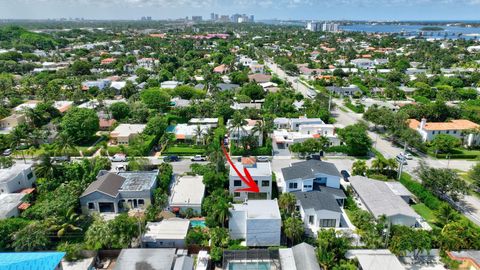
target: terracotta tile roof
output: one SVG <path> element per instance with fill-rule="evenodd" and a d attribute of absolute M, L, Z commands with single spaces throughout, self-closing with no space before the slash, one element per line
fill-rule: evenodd
<path fill-rule="evenodd" d="M 242 157 L 241 160 L 242 165 L 252 165 L 256 163 L 256 161 L 255 157 Z"/>
<path fill-rule="evenodd" d="M 29 203 L 24 202 L 18 206 L 18 209 L 21 210 L 25 210 L 30 207 L 31 204 Z"/>
<path fill-rule="evenodd" d="M 110 120 L 104 119 L 100 119 L 99 121 L 99 125 L 101 128 L 103 128 L 101 127 L 106 128 L 110 127 L 117 122 L 116 121 L 115 119 L 108 119 Z"/>
<path fill-rule="evenodd" d="M 479 125 L 475 123 L 468 120 L 462 119 L 458 119 L 460 120 L 453 120 L 450 122 L 427 122 L 424 128 L 426 130 L 436 131 L 447 130 L 465 130 L 474 129 L 479 127 Z M 414 119 L 409 119 L 408 122 L 410 128 L 414 129 L 418 129 L 420 123 L 418 120 Z"/>

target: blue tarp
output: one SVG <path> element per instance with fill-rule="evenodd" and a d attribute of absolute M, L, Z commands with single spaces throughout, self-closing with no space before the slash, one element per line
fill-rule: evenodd
<path fill-rule="evenodd" d="M 0 253 L 0 269 L 3 270 L 53 270 L 58 265 L 65 254 L 65 252 L 17 252 L 13 253 Z"/>

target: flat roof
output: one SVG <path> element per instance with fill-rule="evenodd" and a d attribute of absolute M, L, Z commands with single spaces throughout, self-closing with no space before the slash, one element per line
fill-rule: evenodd
<path fill-rule="evenodd" d="M 383 215 L 389 216 L 400 215 L 408 216 L 416 218 L 420 217 L 400 196 L 395 194 L 386 184 L 386 182 L 367 178 L 362 176 L 354 176 L 349 179 L 352 187 L 365 205 L 375 217 Z"/>
<path fill-rule="evenodd" d="M 201 123 L 218 124 L 218 118 L 191 118 L 188 122 L 191 124 Z"/>
<path fill-rule="evenodd" d="M 23 197 L 27 194 L 21 193 L 12 193 L 8 194 L 0 194 L 0 218 L 4 218 L 11 210 L 17 208 L 22 202 Z"/>
<path fill-rule="evenodd" d="M 3 182 L 8 182 L 22 172 L 32 167 L 32 164 L 16 163 L 12 166 L 13 167 L 0 169 L 0 183 Z"/>
<path fill-rule="evenodd" d="M 386 185 L 391 189 L 393 193 L 399 196 L 413 196 L 413 195 L 404 185 L 399 182 L 385 182 Z"/>
<path fill-rule="evenodd" d="M 245 167 L 249 170 L 248 171 L 252 177 L 259 176 L 271 176 L 272 174 L 270 162 L 257 162 L 253 165 L 249 165 Z M 240 162 L 234 162 L 234 164 L 239 171 L 243 174 L 244 174 L 244 165 Z M 234 167 L 230 167 L 230 173 L 228 173 L 232 176 L 237 176 L 237 174 L 233 168 Z"/>
<path fill-rule="evenodd" d="M 201 205 L 202 201 L 204 197 L 205 189 L 205 185 L 203 182 L 203 176 L 182 176 L 176 180 L 174 184 L 171 189 L 171 193 L 170 204 L 174 206 L 183 205 Z"/>
<path fill-rule="evenodd" d="M 158 239 L 184 239 L 186 236 L 191 222 L 187 219 L 175 218 L 169 218 L 171 219 L 166 219 L 159 222 L 148 222 L 146 226 L 147 230 L 142 237 L 142 241 L 147 242 L 152 242 Z"/>
<path fill-rule="evenodd" d="M 126 179 L 119 190 L 126 191 L 135 191 L 150 190 L 155 184 L 158 173 L 158 171 L 132 171 L 130 172 L 119 172 L 118 175 Z"/>
<path fill-rule="evenodd" d="M 280 213 L 278 205 L 277 200 L 249 200 L 244 203 L 240 204 L 233 204 L 231 210 L 232 211 L 246 211 L 248 219 L 281 219 Z"/>
<path fill-rule="evenodd" d="M 115 264 L 114 270 L 124 270 L 139 269 L 160 270 L 171 269 L 176 256 L 175 254 L 176 250 L 175 248 L 160 248 L 156 249 L 152 248 L 144 249 L 140 248 L 138 249 L 122 249 L 117 260 Z"/>
<path fill-rule="evenodd" d="M 117 137 L 122 136 L 128 136 L 132 134 L 137 134 L 142 133 L 146 126 L 146 124 L 121 124 L 118 126 L 111 132 L 111 136 Z"/>
<path fill-rule="evenodd" d="M 349 250 L 346 254 L 346 258 L 350 259 L 357 258 L 362 269 L 375 270 L 382 270 L 386 269 L 391 270 L 404 270 L 405 268 L 400 262 L 396 256 L 392 254 L 389 250 L 383 250 L 379 249 L 375 250 L 367 249 L 363 249 L 361 250 Z"/>

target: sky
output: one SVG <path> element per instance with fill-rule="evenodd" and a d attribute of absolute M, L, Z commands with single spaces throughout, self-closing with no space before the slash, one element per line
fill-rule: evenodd
<path fill-rule="evenodd" d="M 0 19 L 37 19 L 60 18 L 111 19 L 138 19 L 143 16 L 150 16 L 154 19 L 174 19 L 189 16 L 201 15 L 205 19 L 210 18 L 210 13 L 226 14 L 230 15 L 236 13 L 254 15 L 256 20 L 264 19 L 329 20 L 480 20 L 480 0 L 0 0 Z"/>

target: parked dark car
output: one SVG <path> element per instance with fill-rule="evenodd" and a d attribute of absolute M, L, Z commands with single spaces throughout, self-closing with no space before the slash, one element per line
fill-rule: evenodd
<path fill-rule="evenodd" d="M 176 155 L 169 155 L 171 156 L 167 156 L 163 158 L 164 162 L 175 162 L 180 161 L 180 157 Z"/>
<path fill-rule="evenodd" d="M 348 182 L 349 180 L 350 175 L 348 171 L 344 170 L 341 170 L 340 173 L 345 181 Z"/>
<path fill-rule="evenodd" d="M 320 154 L 311 154 L 307 156 L 306 159 L 309 160 L 321 160 L 321 158 Z"/>

